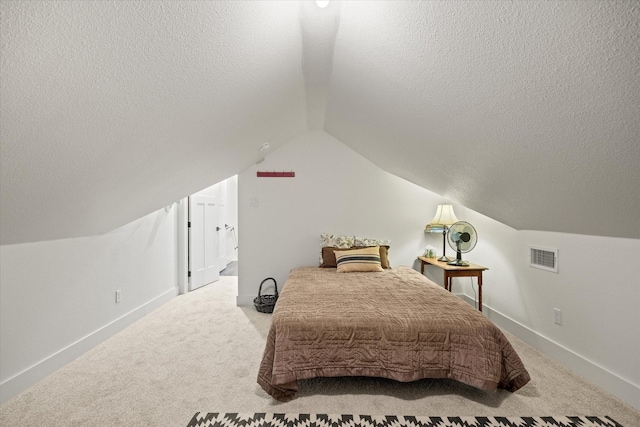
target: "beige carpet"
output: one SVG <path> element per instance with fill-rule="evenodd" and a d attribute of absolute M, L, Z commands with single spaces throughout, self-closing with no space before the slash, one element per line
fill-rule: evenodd
<path fill-rule="evenodd" d="M 577 376 L 513 336 L 508 335 L 531 375 L 533 380 L 517 392 L 485 392 L 448 380 L 427 380 L 406 384 L 380 379 L 345 378 L 302 381 L 298 398 L 285 404 L 274 401 L 256 384 L 256 378 L 271 315 L 256 312 L 252 307 L 240 308 L 235 306 L 237 277 L 223 277 L 217 282 L 187 295 L 179 296 L 0 407 L 0 426 L 186 426 L 195 412 L 268 412 L 440 416 L 533 416 L 608 415 L 625 426 L 640 426 L 640 412 Z"/>

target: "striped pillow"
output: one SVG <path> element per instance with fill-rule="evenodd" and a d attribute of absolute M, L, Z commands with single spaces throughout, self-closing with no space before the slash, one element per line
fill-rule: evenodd
<path fill-rule="evenodd" d="M 354 272 L 379 272 L 383 271 L 380 259 L 380 251 L 378 246 L 364 248 L 340 251 L 338 250 L 334 251 L 337 263 L 337 273 Z"/>

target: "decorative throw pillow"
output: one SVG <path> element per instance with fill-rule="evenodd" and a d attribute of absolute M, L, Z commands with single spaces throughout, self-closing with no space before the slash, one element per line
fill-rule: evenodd
<path fill-rule="evenodd" d="M 344 249 L 348 249 L 354 246 L 355 241 L 355 237 L 353 236 L 336 235 L 323 233 L 320 237 L 320 244 L 321 248 L 328 247 L 340 248 Z M 322 265 L 324 263 L 323 255 L 321 251 L 319 259 L 319 263 Z M 335 259 L 333 259 L 333 263 L 335 263 Z"/>
<path fill-rule="evenodd" d="M 387 269 L 391 269 L 388 259 L 388 250 L 390 246 L 391 241 L 387 239 L 385 240 L 366 238 L 356 236 L 354 239 L 355 241 L 355 247 L 366 247 L 379 246 L 380 248 L 381 263 L 383 268 Z"/>
<path fill-rule="evenodd" d="M 388 246 L 379 246 L 380 253 L 381 265 L 383 269 L 391 269 L 391 267 L 388 258 L 388 250 L 391 248 Z"/>
<path fill-rule="evenodd" d="M 388 251 L 390 247 L 388 246 L 379 246 L 380 255 L 380 259 L 381 265 L 383 269 L 391 269 L 391 267 L 388 258 Z M 366 247 L 359 247 L 357 246 L 351 249 L 362 249 Z M 331 261 L 331 258 L 327 257 L 326 260 Z M 333 265 L 336 266 L 338 265 Z"/>
<path fill-rule="evenodd" d="M 383 271 L 380 261 L 380 250 L 378 246 L 359 249 L 345 250 L 335 250 L 334 252 L 337 262 L 337 273 L 356 272 L 379 272 Z"/>
<path fill-rule="evenodd" d="M 319 268 L 337 268 L 337 263 L 334 251 L 344 251 L 349 249 L 344 249 L 332 247 L 323 247 L 322 252 Z M 390 263 L 388 258 L 388 254 L 389 246 L 380 246 L 379 248 L 381 265 L 383 269 L 391 269 Z M 357 248 L 350 248 L 352 249 L 363 249 L 355 247 Z"/>
<path fill-rule="evenodd" d="M 335 254 L 334 251 L 341 250 L 340 248 L 332 247 L 324 247 L 321 249 L 320 268 L 333 268 L 337 267 Z M 349 249 L 341 249 L 343 250 L 347 250 Z"/>
<path fill-rule="evenodd" d="M 384 246 L 390 246 L 391 243 L 390 240 L 383 240 L 366 238 L 358 237 L 357 236 L 354 238 L 355 242 L 354 246 L 359 247 Z"/>
<path fill-rule="evenodd" d="M 329 246 L 333 247 L 342 248 L 350 248 L 355 245 L 355 237 L 353 236 L 336 235 L 328 234 L 321 234 L 321 247 L 329 247 Z"/>

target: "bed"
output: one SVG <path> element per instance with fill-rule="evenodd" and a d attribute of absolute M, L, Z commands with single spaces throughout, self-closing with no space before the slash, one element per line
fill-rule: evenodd
<path fill-rule="evenodd" d="M 334 268 L 305 267 L 292 270 L 282 290 L 274 311 L 258 376 L 258 383 L 270 395 L 281 402 L 295 398 L 299 380 L 321 377 L 357 376 L 380 377 L 406 382 L 427 378 L 450 378 L 484 390 L 504 389 L 515 392 L 530 380 L 527 370 L 503 333 L 477 310 L 411 268 L 402 266 L 377 272 L 338 273 Z"/>

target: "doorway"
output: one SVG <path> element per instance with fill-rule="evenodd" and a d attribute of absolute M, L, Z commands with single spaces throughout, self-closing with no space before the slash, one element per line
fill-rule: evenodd
<path fill-rule="evenodd" d="M 237 224 L 238 220 L 237 185 L 237 176 L 233 176 L 212 186 L 202 190 L 186 198 L 178 217 L 178 225 L 179 293 L 185 293 L 219 280 L 220 275 L 237 275 L 238 253 Z"/>
<path fill-rule="evenodd" d="M 222 271 L 220 273 L 221 276 L 238 276 L 238 263 L 237 261 L 233 261 Z"/>

